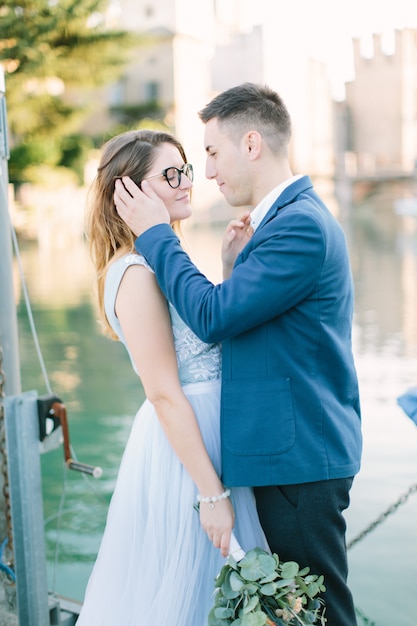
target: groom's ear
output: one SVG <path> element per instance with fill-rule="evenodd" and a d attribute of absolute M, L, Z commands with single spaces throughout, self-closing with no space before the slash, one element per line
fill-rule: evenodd
<path fill-rule="evenodd" d="M 261 149 L 262 142 L 262 138 L 259 132 L 253 130 L 246 133 L 244 137 L 245 146 L 250 159 L 254 160 L 259 157 Z"/>

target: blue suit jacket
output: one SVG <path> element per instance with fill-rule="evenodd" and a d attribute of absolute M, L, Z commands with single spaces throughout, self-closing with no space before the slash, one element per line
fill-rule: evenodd
<path fill-rule="evenodd" d="M 353 476 L 359 469 L 362 443 L 358 386 L 351 346 L 351 332 L 353 308 L 353 288 L 346 241 L 341 227 L 314 191 L 309 177 L 302 177 L 287 187 L 273 205 L 249 242 L 237 258 L 231 278 L 218 285 L 212 285 L 194 266 L 170 227 L 166 224 L 152 227 L 136 240 L 136 247 L 154 269 L 162 290 L 184 320 L 203 341 L 223 343 L 221 421 L 223 481 L 227 486 L 290 484 Z"/>

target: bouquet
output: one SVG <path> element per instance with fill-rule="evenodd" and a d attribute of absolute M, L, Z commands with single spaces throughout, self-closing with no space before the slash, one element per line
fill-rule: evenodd
<path fill-rule="evenodd" d="M 309 568 L 300 569 L 296 562 L 281 562 L 276 554 L 271 554 L 258 547 L 244 554 L 233 535 L 227 563 L 223 566 L 215 581 L 214 604 L 209 614 L 208 626 L 305 626 L 313 624 L 326 624 L 325 616 L 318 614 L 324 602 L 317 597 L 319 593 L 325 591 L 324 578 L 309 573 Z"/>

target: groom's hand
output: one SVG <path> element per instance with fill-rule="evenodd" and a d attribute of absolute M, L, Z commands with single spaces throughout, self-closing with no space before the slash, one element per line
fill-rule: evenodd
<path fill-rule="evenodd" d="M 246 211 L 239 219 L 234 219 L 230 221 L 226 229 L 222 244 L 222 250 L 221 250 L 223 269 L 223 279 L 226 279 L 230 277 L 235 261 L 240 252 L 248 242 L 253 234 L 253 230 L 251 226 L 251 221 L 250 212 Z"/>
<path fill-rule="evenodd" d="M 115 181 L 114 200 L 115 206 L 119 215 L 125 222 L 136 236 L 140 235 L 151 227 L 161 223 L 170 223 L 169 213 L 164 203 L 155 192 L 147 181 L 142 181 L 142 190 L 134 183 L 130 177 L 125 176 Z"/>

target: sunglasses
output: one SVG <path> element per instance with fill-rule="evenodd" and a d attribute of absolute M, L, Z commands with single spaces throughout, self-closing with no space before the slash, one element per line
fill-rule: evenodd
<path fill-rule="evenodd" d="M 179 187 L 181 183 L 181 175 L 184 175 L 192 182 L 194 178 L 193 167 L 190 163 L 185 163 L 181 169 L 173 166 L 169 167 L 165 169 L 160 173 L 149 176 L 142 180 L 147 180 L 156 177 L 163 176 L 171 188 L 175 189 Z"/>

